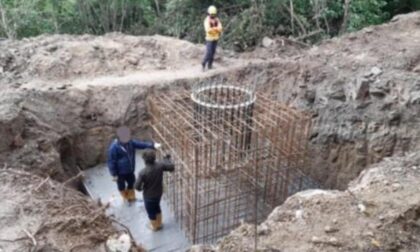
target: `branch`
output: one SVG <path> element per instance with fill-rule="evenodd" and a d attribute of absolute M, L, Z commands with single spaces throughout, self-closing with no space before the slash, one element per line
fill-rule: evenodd
<path fill-rule="evenodd" d="M 294 39 L 298 40 L 302 40 L 304 39 L 318 34 L 324 32 L 324 30 L 323 29 L 320 29 L 316 30 L 302 36 L 297 37 Z"/>
<path fill-rule="evenodd" d="M 8 25 L 8 23 L 4 6 L 2 0 L 0 0 L 0 14 L 3 28 L 4 28 L 6 34 L 9 39 L 13 39 L 15 38 L 14 31 L 11 31 Z"/>
<path fill-rule="evenodd" d="M 0 237 L 0 242 L 8 242 L 12 243 L 23 240 L 30 239 L 29 237 L 19 237 L 21 238 L 11 239 L 1 239 Z"/>
<path fill-rule="evenodd" d="M 69 252 L 71 252 L 75 251 L 76 248 L 79 249 L 83 247 L 87 248 L 91 248 L 90 249 L 94 246 L 92 244 L 84 243 L 80 244 L 79 244 L 72 246 L 69 250 Z"/>
<path fill-rule="evenodd" d="M 303 34 L 307 34 L 307 33 L 306 29 L 304 25 L 299 18 L 298 18 L 293 14 L 292 18 L 294 19 L 299 26 Z M 288 6 L 286 4 L 282 3 L 281 2 L 281 6 L 287 10 L 288 12 L 292 13 L 292 12 Z M 293 33 L 293 30 L 292 31 Z"/>
<path fill-rule="evenodd" d="M 74 176 L 63 182 L 63 185 L 66 185 L 71 182 L 75 180 L 83 177 L 83 172 L 80 171 L 77 175 Z"/>
<path fill-rule="evenodd" d="M 288 1 L 290 2 L 290 15 L 291 17 L 290 16 L 291 21 L 292 35 L 294 32 L 294 11 L 293 0 Z"/>
<path fill-rule="evenodd" d="M 110 220 L 115 223 L 119 225 L 125 229 L 125 230 L 128 234 L 133 242 L 135 242 L 134 236 L 132 234 L 129 228 L 128 227 L 117 220 L 111 217 L 110 216 Z"/>
<path fill-rule="evenodd" d="M 327 30 L 327 33 L 329 36 L 330 32 L 330 28 L 328 22 L 328 21 L 325 15 L 323 15 L 324 22 Z"/>
<path fill-rule="evenodd" d="M 160 9 L 160 7 L 159 0 L 156 0 L 154 1 L 155 3 L 157 15 L 159 18 L 161 16 Z"/>
<path fill-rule="evenodd" d="M 310 47 L 310 45 L 303 42 L 292 39 L 286 38 L 281 38 L 284 40 L 288 41 L 288 42 L 296 44 L 302 47 L 306 48 Z"/>
<path fill-rule="evenodd" d="M 124 27 L 124 22 L 126 15 L 128 6 L 126 6 L 126 2 L 127 1 L 123 0 L 121 4 L 122 16 L 120 22 L 119 32 L 122 32 Z"/>
<path fill-rule="evenodd" d="M 31 240 L 33 244 L 33 248 L 30 250 L 33 252 L 37 251 L 37 246 L 38 244 L 34 236 L 31 234 L 25 229 L 22 230 L 25 232 L 25 233 Z"/>
<path fill-rule="evenodd" d="M 45 183 L 49 181 L 50 177 L 49 176 L 41 182 L 33 191 L 38 191 Z"/>

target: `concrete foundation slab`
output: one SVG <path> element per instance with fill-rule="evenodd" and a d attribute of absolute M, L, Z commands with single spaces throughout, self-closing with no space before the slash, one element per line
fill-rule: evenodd
<path fill-rule="evenodd" d="M 186 251 L 191 245 L 178 225 L 166 202 L 162 199 L 161 208 L 162 206 L 164 228 L 157 232 L 151 231 L 147 226 L 149 222 L 144 205 L 141 193 L 136 193 L 137 201 L 131 205 L 124 203 L 117 189 L 117 185 L 112 179 L 105 164 L 86 170 L 84 184 L 89 194 L 96 200 L 100 199 L 105 204 L 109 202 L 110 206 L 107 211 L 108 215 L 112 216 L 130 229 L 136 241 L 147 249 L 147 251 L 161 252 L 176 251 Z M 136 175 L 144 166 L 144 164 L 139 151 L 136 157 Z"/>

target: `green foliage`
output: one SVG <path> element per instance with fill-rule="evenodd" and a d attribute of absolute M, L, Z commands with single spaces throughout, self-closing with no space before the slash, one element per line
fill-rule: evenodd
<path fill-rule="evenodd" d="M 386 0 L 352 0 L 350 8 L 351 12 L 349 21 L 349 25 L 348 30 L 350 31 L 354 31 L 370 25 L 374 25 L 382 23 L 390 18 L 390 13 L 383 10 L 388 4 Z"/>
<path fill-rule="evenodd" d="M 0 36 L 15 37 L 20 38 L 34 36 L 44 33 L 70 33 L 75 34 L 86 33 L 101 34 L 114 31 L 126 32 L 136 34 L 142 34 L 148 32 L 148 28 L 153 26 L 157 18 L 153 0 L 0 0 L 0 12 L 2 19 L 0 19 Z"/>
<path fill-rule="evenodd" d="M 409 0 L 408 6 L 409 6 L 411 10 L 420 10 L 420 0 Z"/>
<path fill-rule="evenodd" d="M 219 10 L 219 16 L 225 28 L 225 36 L 229 37 L 229 33 L 232 32 L 230 23 L 240 22 L 245 16 L 241 11 L 248 11 L 250 4 L 248 0 L 241 0 L 225 1 L 204 1 L 182 0 L 167 0 L 163 23 L 165 27 L 165 34 L 197 42 L 204 42 L 204 28 L 203 24 L 206 14 L 208 6 L 213 4 L 217 6 Z M 226 39 L 222 42 L 225 43 Z"/>
<path fill-rule="evenodd" d="M 152 34 L 156 33 L 174 36 L 196 42 L 204 42 L 204 35 L 203 22 L 208 6 L 214 4 L 219 8 L 219 16 L 224 26 L 224 32 L 221 42 L 224 47 L 234 48 L 238 50 L 246 50 L 258 44 L 263 36 L 292 36 L 307 42 L 315 42 L 331 36 L 335 36 L 344 31 L 354 31 L 370 25 L 383 23 L 395 15 L 420 9 L 420 0 L 351 0 L 346 17 L 345 0 L 234 0 L 228 1 L 216 0 L 58 0 L 0 0 L 0 37 L 20 38 L 34 36 L 45 33 L 60 33 L 81 34 L 85 33 L 100 34 L 116 31 L 132 34 Z"/>
<path fill-rule="evenodd" d="M 225 45 L 231 45 L 237 50 L 242 51 L 251 48 L 257 44 L 261 39 L 264 34 L 268 34 L 270 33 L 268 29 L 265 29 L 263 16 L 264 14 L 262 10 L 255 6 L 250 6 L 252 7 L 246 9 L 239 14 L 234 16 L 227 24 L 227 27 L 234 27 L 231 29 L 229 29 L 225 32 L 223 41 Z"/>
<path fill-rule="evenodd" d="M 76 4 L 80 21 L 82 25 L 82 31 L 97 34 L 101 34 L 114 31 L 127 32 L 136 34 L 141 33 L 136 31 L 136 29 L 145 31 L 148 27 L 152 26 L 155 21 L 156 17 L 155 11 L 152 8 L 152 1 L 146 0 L 138 1 L 140 0 L 77 0 Z"/>

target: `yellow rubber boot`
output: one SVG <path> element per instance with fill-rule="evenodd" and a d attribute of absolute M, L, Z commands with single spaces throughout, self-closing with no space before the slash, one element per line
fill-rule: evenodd
<path fill-rule="evenodd" d="M 157 214 L 156 219 L 156 220 L 158 224 L 160 230 L 163 226 L 162 213 L 158 213 L 160 214 Z"/>
<path fill-rule="evenodd" d="M 160 227 L 157 219 L 155 220 L 150 220 L 150 228 L 152 231 L 156 231 L 160 230 Z"/>
<path fill-rule="evenodd" d="M 126 190 L 122 190 L 124 191 L 120 191 L 120 193 L 124 201 L 127 201 L 128 199 L 128 191 Z"/>
<path fill-rule="evenodd" d="M 127 198 L 129 202 L 133 202 L 136 201 L 135 191 L 134 189 L 130 189 L 126 191 L 128 192 L 127 194 Z"/>

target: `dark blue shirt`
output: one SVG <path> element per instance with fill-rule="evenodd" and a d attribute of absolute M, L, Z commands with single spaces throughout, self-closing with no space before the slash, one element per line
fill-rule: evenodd
<path fill-rule="evenodd" d="M 108 158 L 107 162 L 109 170 L 111 176 L 115 176 L 129 174 L 134 173 L 135 169 L 135 149 L 154 149 L 154 142 L 144 142 L 135 140 L 131 140 L 125 144 L 120 143 L 118 140 L 114 140 L 110 146 L 108 150 Z"/>

